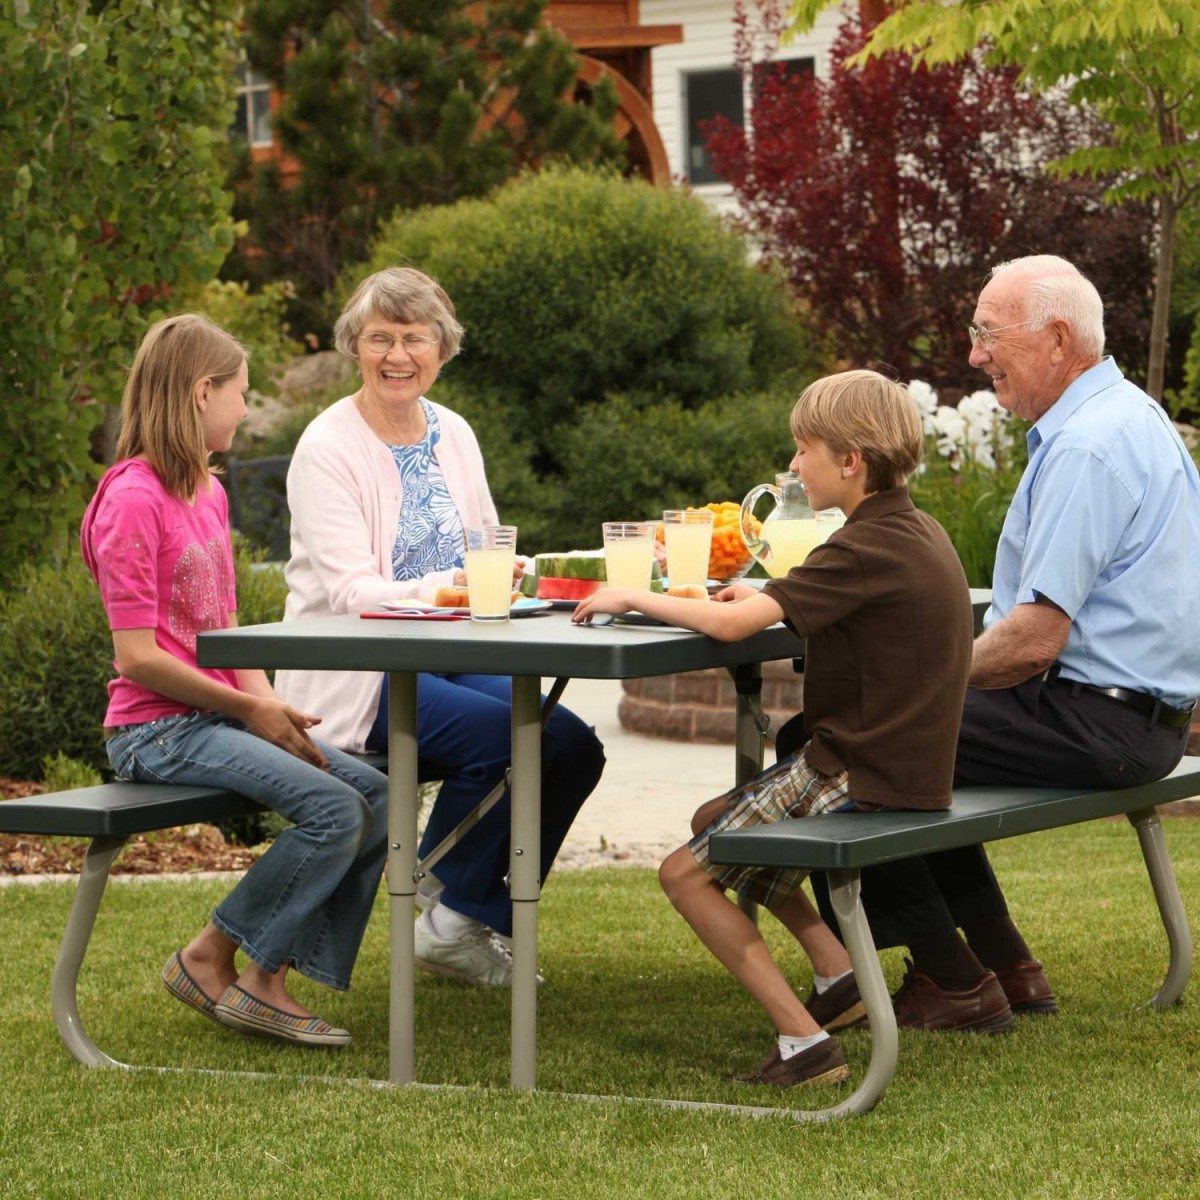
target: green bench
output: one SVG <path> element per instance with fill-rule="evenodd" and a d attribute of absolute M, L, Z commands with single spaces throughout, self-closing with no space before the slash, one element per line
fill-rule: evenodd
<path fill-rule="evenodd" d="M 950 810 L 832 815 L 716 834 L 709 845 L 715 863 L 827 871 L 833 904 L 867 1012 L 871 1034 L 871 1058 L 860 1086 L 840 1104 L 820 1111 L 791 1113 L 795 1118 L 821 1120 L 868 1111 L 879 1101 L 896 1070 L 899 1037 L 889 994 L 861 902 L 860 869 L 915 856 L 1057 828 L 1096 819 L 1125 815 L 1135 828 L 1171 950 L 1166 980 L 1148 1003 L 1162 1008 L 1179 1001 L 1191 971 L 1193 941 L 1157 813 L 1157 806 L 1200 796 L 1200 758 L 1184 758 L 1172 774 L 1154 783 L 1115 791 L 1091 792 L 1081 789 L 980 787 L 955 789 Z"/>
<path fill-rule="evenodd" d="M 149 784 L 118 781 L 103 785 L 0 802 L 0 833 L 63 836 L 90 839 L 64 935 L 59 949 L 51 983 L 51 1008 L 59 1034 L 71 1055 L 87 1066 L 119 1067 L 124 1066 L 100 1050 L 88 1036 L 77 1009 L 77 982 L 113 863 L 130 836 L 194 823 L 211 823 L 263 811 L 262 805 L 227 789 L 215 787 Z M 386 771 L 386 755 L 362 755 L 363 761 Z"/>

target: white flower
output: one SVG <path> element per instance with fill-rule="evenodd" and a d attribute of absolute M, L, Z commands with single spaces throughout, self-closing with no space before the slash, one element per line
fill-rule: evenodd
<path fill-rule="evenodd" d="M 1001 407 L 992 391 L 981 390 L 963 398 L 956 408 L 937 404 L 937 393 L 926 383 L 912 380 L 907 387 L 920 412 L 925 436 L 935 440 L 937 453 L 948 460 L 952 470 L 959 471 L 965 458 L 995 471 L 1000 446 L 1005 438 L 1004 424 L 1009 418 L 1008 412 Z"/>

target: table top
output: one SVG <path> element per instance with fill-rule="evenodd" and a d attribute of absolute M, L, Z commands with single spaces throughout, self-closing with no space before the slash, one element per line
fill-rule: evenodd
<path fill-rule="evenodd" d="M 722 643 L 703 635 L 670 627 L 621 625 L 595 626 L 571 624 L 569 613 L 553 611 L 497 623 L 364 619 L 357 616 L 337 616 L 205 632 L 198 637 L 197 656 L 200 666 L 387 671 L 469 671 L 482 674 L 557 676 L 580 678 L 624 679 L 801 657 L 804 641 L 780 623 L 738 642 Z"/>

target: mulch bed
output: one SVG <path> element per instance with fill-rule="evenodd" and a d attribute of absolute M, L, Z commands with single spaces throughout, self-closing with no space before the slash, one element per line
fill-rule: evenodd
<path fill-rule="evenodd" d="M 244 870 L 252 864 L 261 851 L 228 844 L 220 831 L 210 825 L 192 825 L 133 837 L 126 844 L 113 867 L 113 875 L 146 875 Z M 88 840 L 20 834 L 0 834 L 0 875 L 79 874 Z M 42 791 L 42 784 L 0 777 L 0 798 L 7 799 L 35 795 Z"/>

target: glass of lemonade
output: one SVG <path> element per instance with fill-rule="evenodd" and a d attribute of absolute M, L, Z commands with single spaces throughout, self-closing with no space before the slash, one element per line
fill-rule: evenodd
<path fill-rule="evenodd" d="M 663 515 L 668 578 L 671 586 L 694 584 L 703 585 L 707 583 L 714 514 L 711 509 L 693 510 L 664 510 Z"/>
<path fill-rule="evenodd" d="M 509 619 L 512 595 L 517 526 L 488 525 L 465 528 L 466 544 L 465 565 L 471 620 L 476 621 L 504 621 Z"/>
<path fill-rule="evenodd" d="M 602 528 L 607 582 L 609 586 L 646 590 L 650 588 L 654 560 L 655 522 L 604 522 Z"/>

